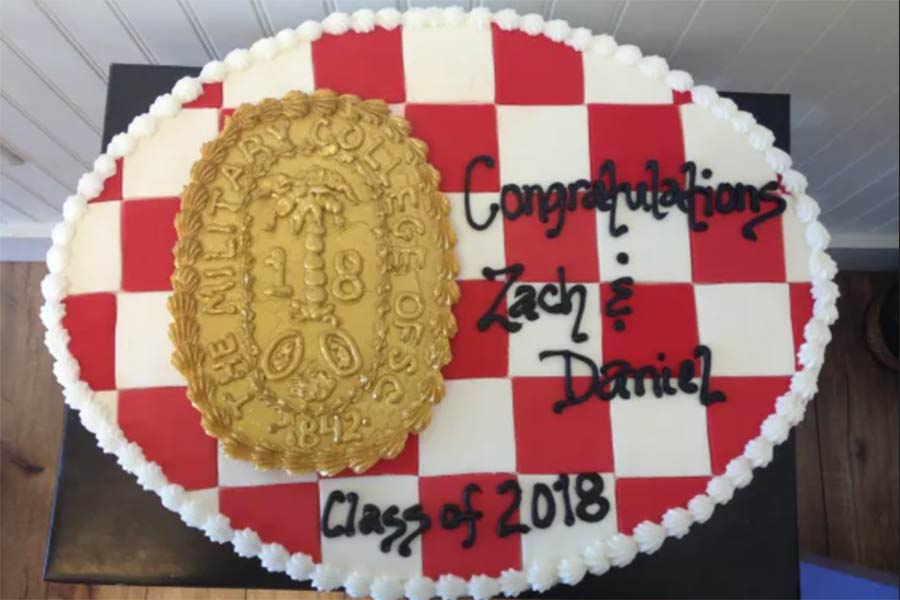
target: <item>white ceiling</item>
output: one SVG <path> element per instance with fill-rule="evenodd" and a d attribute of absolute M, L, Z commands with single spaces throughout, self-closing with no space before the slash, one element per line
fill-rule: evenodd
<path fill-rule="evenodd" d="M 824 221 L 846 247 L 897 246 L 898 222 L 898 1 L 890 0 L 463 0 L 461 4 L 514 8 L 569 20 L 572 24 L 615 35 L 620 42 L 638 44 L 646 54 L 664 55 L 674 67 L 690 71 L 697 81 L 730 91 L 779 92 L 792 94 L 793 155 L 823 207 Z M 363 0 L 0 0 L 0 141 L 14 154 L 0 157 L 0 223 L 7 229 L 41 230 L 41 224 L 56 221 L 62 201 L 99 152 L 108 70 L 110 62 L 198 65 L 309 18 L 321 19 L 330 11 L 384 6 L 386 2 Z M 397 7 L 460 4 L 460 0 L 396 1 Z"/>

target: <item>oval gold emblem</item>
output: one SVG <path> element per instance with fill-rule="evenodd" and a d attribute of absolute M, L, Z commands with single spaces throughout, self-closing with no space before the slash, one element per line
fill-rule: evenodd
<path fill-rule="evenodd" d="M 449 339 L 457 327 L 450 308 L 459 295 L 448 200 L 437 189 L 439 174 L 428 164 L 426 145 L 410 136 L 407 121 L 390 115 L 386 104 L 322 90 L 309 95 L 294 91 L 283 98 L 239 107 L 217 139 L 206 145 L 182 197 L 170 309 L 173 315 L 174 364 L 187 377 L 189 398 L 201 413 L 205 431 L 220 440 L 228 454 L 263 467 L 334 474 L 348 467 L 360 473 L 382 458 L 393 458 L 403 449 L 408 433 L 419 433 L 429 422 L 431 406 L 443 397 L 442 367 L 450 361 Z"/>

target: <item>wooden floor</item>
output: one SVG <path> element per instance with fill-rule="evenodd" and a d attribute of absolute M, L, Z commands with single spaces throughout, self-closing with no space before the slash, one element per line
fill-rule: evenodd
<path fill-rule="evenodd" d="M 900 569 L 898 501 L 898 376 L 872 359 L 864 340 L 863 317 L 872 297 L 897 275 L 845 273 L 838 279 L 843 294 L 838 307 L 842 316 L 835 328 L 818 397 L 797 433 L 798 500 L 801 550 L 895 573 Z M 2 347 L 0 351 L 0 390 L 2 394 L 0 484 L 0 599 L 34 598 L 221 599 L 317 598 L 345 598 L 343 593 L 288 592 L 68 585 L 44 583 L 41 572 L 62 422 L 62 397 L 52 374 L 50 358 L 43 346 L 43 329 L 37 316 L 41 302 L 39 284 L 45 272 L 42 264 L 2 263 L 0 269 Z"/>

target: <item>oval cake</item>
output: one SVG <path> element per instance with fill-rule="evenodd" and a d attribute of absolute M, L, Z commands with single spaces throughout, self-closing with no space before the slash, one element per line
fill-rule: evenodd
<path fill-rule="evenodd" d="M 258 41 L 181 79 L 113 139 L 65 203 L 64 220 L 53 232 L 41 315 L 65 397 L 106 452 L 190 526 L 298 582 L 375 600 L 515 596 L 625 568 L 641 554 L 693 551 L 670 541 L 703 526 L 768 464 L 814 395 L 836 311 L 836 268 L 806 180 L 739 95 L 722 94 L 637 48 L 540 15 L 447 8 L 338 13 Z M 750 524 L 768 518 L 748 510 Z"/>

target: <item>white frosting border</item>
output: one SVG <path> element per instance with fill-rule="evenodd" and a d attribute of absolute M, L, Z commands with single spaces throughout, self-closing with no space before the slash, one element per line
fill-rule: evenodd
<path fill-rule="evenodd" d="M 468 595 L 480 600 L 500 594 L 515 596 L 530 589 L 539 593 L 558 583 L 575 585 L 588 573 L 596 575 L 630 564 L 639 553 L 654 554 L 668 537 L 682 538 L 694 523 L 706 523 L 717 505 L 728 503 L 736 489 L 750 484 L 754 469 L 771 463 L 774 447 L 787 439 L 790 429 L 802 420 L 807 405 L 818 390 L 817 382 L 837 312 L 836 264 L 826 252 L 831 237 L 818 220 L 820 210 L 817 202 L 806 194 L 807 178 L 793 169 L 790 155 L 773 146 L 774 135 L 710 86 L 696 85 L 686 71 L 670 70 L 663 57 L 643 55 L 635 45 L 618 45 L 610 35 L 593 36 L 587 28 L 572 28 L 563 20 L 546 21 L 537 14 L 520 15 L 510 8 L 493 13 L 482 6 L 469 12 L 454 8 L 414 8 L 404 13 L 391 8 L 331 14 L 320 23 L 312 20 L 258 41 L 248 49 L 235 49 L 222 60 L 206 63 L 198 77 L 185 77 L 152 104 L 148 112 L 135 118 L 125 132 L 117 134 L 77 184 L 77 193 L 66 198 L 63 208 L 64 220 L 55 226 L 46 260 L 49 272 L 40 285 L 45 302 L 39 315 L 46 328 L 45 343 L 55 360 L 52 370 L 62 387 L 66 403 L 79 412 L 83 425 L 95 435 L 101 450 L 115 455 L 121 467 L 135 476 L 143 489 L 158 493 L 164 506 L 179 514 L 185 524 L 202 530 L 209 539 L 219 543 L 231 543 L 239 556 L 258 558 L 267 571 L 284 572 L 297 581 L 310 580 L 315 588 L 324 591 L 343 587 L 353 597 L 370 595 L 376 600 L 393 600 L 405 596 L 413 600 L 422 600 L 436 596 L 449 600 Z M 675 92 L 690 92 L 694 103 L 709 110 L 716 118 L 729 121 L 767 161 L 794 199 L 794 211 L 805 227 L 805 238 L 811 250 L 809 262 L 814 308 L 797 357 L 804 368 L 793 374 L 789 390 L 776 399 L 774 410 L 764 421 L 759 436 L 748 442 L 743 454 L 730 461 L 724 474 L 710 478 L 705 493 L 692 498 L 686 507 L 673 507 L 665 513 L 660 523 L 642 521 L 630 535 L 620 533 L 554 563 L 550 560 L 503 571 L 498 578 L 478 575 L 467 580 L 447 574 L 435 580 L 421 575 L 402 580 L 388 577 L 369 578 L 357 572 L 345 573 L 327 564 L 315 564 L 306 553 L 290 554 L 281 544 L 262 542 L 255 530 L 233 530 L 227 517 L 198 505 L 179 485 L 169 483 L 158 464 L 146 460 L 139 445 L 128 441 L 89 386 L 79 378 L 79 365 L 68 349 L 69 335 L 62 323 L 67 286 L 64 272 L 70 256 L 70 244 L 88 201 L 101 193 L 105 179 L 116 173 L 115 159 L 131 154 L 143 138 L 154 135 L 160 121 L 171 118 L 203 92 L 202 83 L 215 83 L 303 43 L 310 43 L 325 34 L 339 35 L 347 31 L 366 32 L 374 29 L 458 27 L 466 22 L 482 29 L 495 23 L 503 30 L 517 29 L 563 43 L 579 51 L 603 54 L 665 83 Z"/>

